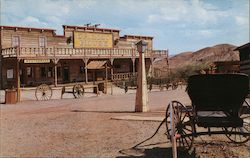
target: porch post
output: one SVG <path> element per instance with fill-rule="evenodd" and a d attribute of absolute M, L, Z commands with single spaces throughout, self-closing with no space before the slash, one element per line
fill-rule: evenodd
<path fill-rule="evenodd" d="M 113 85 L 112 87 L 113 83 L 112 85 L 113 79 L 113 66 L 114 58 L 112 58 L 110 59 L 111 65 L 111 95 L 113 95 Z"/>
<path fill-rule="evenodd" d="M 112 58 L 110 59 L 111 65 L 111 82 L 113 79 L 113 65 L 114 59 Z"/>
<path fill-rule="evenodd" d="M 130 58 L 132 59 L 133 67 L 133 75 L 135 72 L 135 62 L 136 58 Z"/>
<path fill-rule="evenodd" d="M 84 65 L 85 69 L 85 83 L 88 83 L 88 72 L 87 68 L 88 60 L 90 59 L 86 58 L 83 58 L 85 59 L 81 59 L 84 61 L 85 67 Z"/>
<path fill-rule="evenodd" d="M 152 77 L 156 76 L 154 74 L 154 68 L 153 64 L 154 58 L 150 58 L 151 62 L 151 77 Z"/>
<path fill-rule="evenodd" d="M 17 94 L 17 102 L 20 102 L 21 95 L 20 97 L 21 94 L 19 93 L 21 93 L 20 88 L 20 59 L 17 59 L 16 72 L 16 80 Z"/>
<path fill-rule="evenodd" d="M 3 61 L 2 56 L 2 52 L 1 43 L 0 46 L 0 89 L 4 88 L 3 87 L 3 79 L 2 76 L 3 78 L 2 71 L 2 65 Z"/>
<path fill-rule="evenodd" d="M 56 59 L 52 62 L 54 62 L 54 84 L 56 88 L 57 86 L 57 79 L 58 81 L 57 72 L 57 64 L 59 60 L 57 59 Z"/>

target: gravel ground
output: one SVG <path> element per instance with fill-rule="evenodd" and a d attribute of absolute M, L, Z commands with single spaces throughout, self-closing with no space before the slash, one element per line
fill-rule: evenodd
<path fill-rule="evenodd" d="M 116 120 L 110 119 L 113 117 L 130 115 L 143 116 L 164 116 L 166 107 L 170 100 L 178 100 L 185 104 L 190 105 L 190 101 L 183 88 L 171 91 L 154 91 L 149 94 L 149 98 L 150 112 L 144 113 L 134 113 L 135 91 L 131 90 L 125 95 L 123 91 L 118 89 L 114 90 L 114 95 L 107 94 L 107 95 L 102 94 L 97 97 L 93 95 L 86 96 L 80 99 L 73 99 L 70 95 L 60 100 L 56 98 L 49 101 L 38 101 L 28 100 L 33 97 L 33 93 L 29 91 L 24 92 L 22 98 L 23 101 L 14 105 L 0 104 L 1 112 L 0 122 L 1 127 L 0 140 L 0 157 L 60 157 L 113 158 L 134 158 L 171 157 L 171 144 L 167 139 L 165 134 L 166 130 L 165 126 L 161 127 L 160 131 L 156 134 L 154 138 L 142 144 L 139 150 L 129 149 L 133 146 L 151 136 L 159 126 L 160 122 L 150 121 L 138 121 Z M 194 145 L 195 151 L 191 154 L 180 152 L 180 157 L 188 157 L 221 158 L 225 157 L 232 158 L 246 158 L 250 157 L 250 142 L 243 145 L 234 144 L 229 142 L 224 136 L 203 136 L 195 138 Z M 58 91 L 55 96 L 59 95 L 60 91 Z"/>

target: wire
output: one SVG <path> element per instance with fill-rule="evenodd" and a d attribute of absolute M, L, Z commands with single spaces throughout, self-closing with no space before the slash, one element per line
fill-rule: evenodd
<path fill-rule="evenodd" d="M 156 130 L 152 136 L 146 139 L 141 142 L 130 148 L 128 149 L 136 149 L 138 146 L 151 139 L 157 134 L 160 128 L 166 120 L 166 118 L 164 118 Z M 127 156 L 127 154 L 123 152 L 125 150 L 120 150 L 119 153 L 124 154 L 126 154 Z"/>

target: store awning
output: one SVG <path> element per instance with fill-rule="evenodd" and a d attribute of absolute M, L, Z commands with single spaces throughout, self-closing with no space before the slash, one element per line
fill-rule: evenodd
<path fill-rule="evenodd" d="M 87 69 L 104 69 L 105 67 L 105 63 L 106 65 L 107 61 L 92 61 L 87 65 Z"/>

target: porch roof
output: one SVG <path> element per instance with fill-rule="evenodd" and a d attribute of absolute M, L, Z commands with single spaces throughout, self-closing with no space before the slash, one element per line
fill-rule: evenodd
<path fill-rule="evenodd" d="M 87 66 L 87 69 L 104 69 L 105 67 L 105 63 L 106 65 L 107 61 L 99 60 L 95 61 L 91 61 Z"/>

